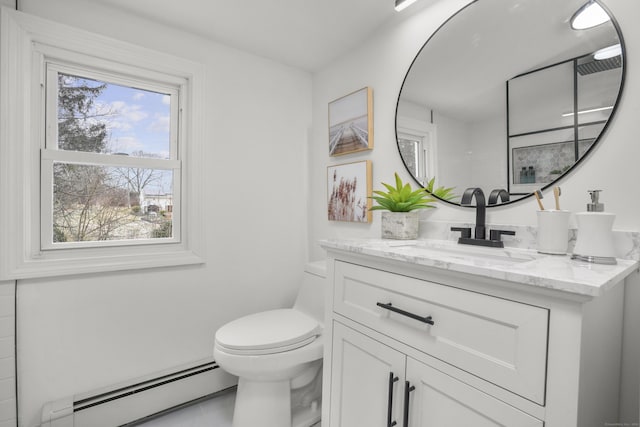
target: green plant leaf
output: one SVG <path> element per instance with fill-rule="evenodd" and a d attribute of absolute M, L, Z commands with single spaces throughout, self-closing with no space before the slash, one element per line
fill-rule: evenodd
<path fill-rule="evenodd" d="M 403 185 L 402 181 L 400 177 L 397 172 L 393 175 L 395 175 L 396 188 L 399 192 L 402 189 Z"/>
<path fill-rule="evenodd" d="M 409 183 L 404 183 L 396 171 L 394 175 L 395 187 L 386 183 L 381 183 L 387 191 L 375 190 L 371 192 L 376 196 L 369 196 L 379 204 L 370 208 L 370 210 L 388 210 L 392 212 L 407 212 L 418 209 L 434 208 L 438 199 L 446 200 L 450 200 L 456 197 L 453 192 L 454 188 L 439 187 L 434 190 L 435 182 L 435 177 L 429 180 L 424 188 L 419 188 L 414 191 Z"/>

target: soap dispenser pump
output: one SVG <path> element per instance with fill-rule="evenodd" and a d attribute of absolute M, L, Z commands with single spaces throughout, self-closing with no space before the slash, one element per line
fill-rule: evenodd
<path fill-rule="evenodd" d="M 576 219 L 578 227 L 577 239 L 573 253 L 572 258 L 592 263 L 601 264 L 616 264 L 615 251 L 613 240 L 612 228 L 615 218 L 615 214 L 604 212 L 604 204 L 599 201 L 599 197 L 601 190 L 588 190 L 592 202 L 587 204 L 587 212 L 576 213 Z"/>
<path fill-rule="evenodd" d="M 587 203 L 587 211 L 590 212 L 604 212 L 604 204 L 599 202 L 599 193 L 603 190 L 589 190 L 588 192 L 590 195 L 591 199 L 591 203 Z"/>

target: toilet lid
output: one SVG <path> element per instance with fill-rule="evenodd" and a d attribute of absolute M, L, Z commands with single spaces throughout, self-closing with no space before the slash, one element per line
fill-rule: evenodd
<path fill-rule="evenodd" d="M 321 327 L 315 319 L 295 309 L 279 309 L 252 314 L 235 320 L 220 328 L 216 333 L 215 339 L 219 345 L 235 352 L 244 352 L 265 354 L 271 352 L 290 350 L 312 342 L 321 332 Z"/>

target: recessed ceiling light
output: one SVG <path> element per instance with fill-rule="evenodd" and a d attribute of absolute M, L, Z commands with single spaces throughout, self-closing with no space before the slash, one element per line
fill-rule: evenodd
<path fill-rule="evenodd" d="M 579 9 L 571 18 L 571 27 L 576 30 L 588 29 L 609 21 L 611 19 L 607 12 L 598 3 L 593 0 L 591 0 Z"/>

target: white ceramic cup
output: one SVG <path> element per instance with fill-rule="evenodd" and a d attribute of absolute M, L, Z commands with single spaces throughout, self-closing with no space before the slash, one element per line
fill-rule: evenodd
<path fill-rule="evenodd" d="M 568 249 L 568 238 L 570 212 L 565 210 L 543 210 L 537 212 L 537 220 L 538 224 L 537 237 L 537 251 L 541 253 L 552 254 L 566 254 Z"/>

